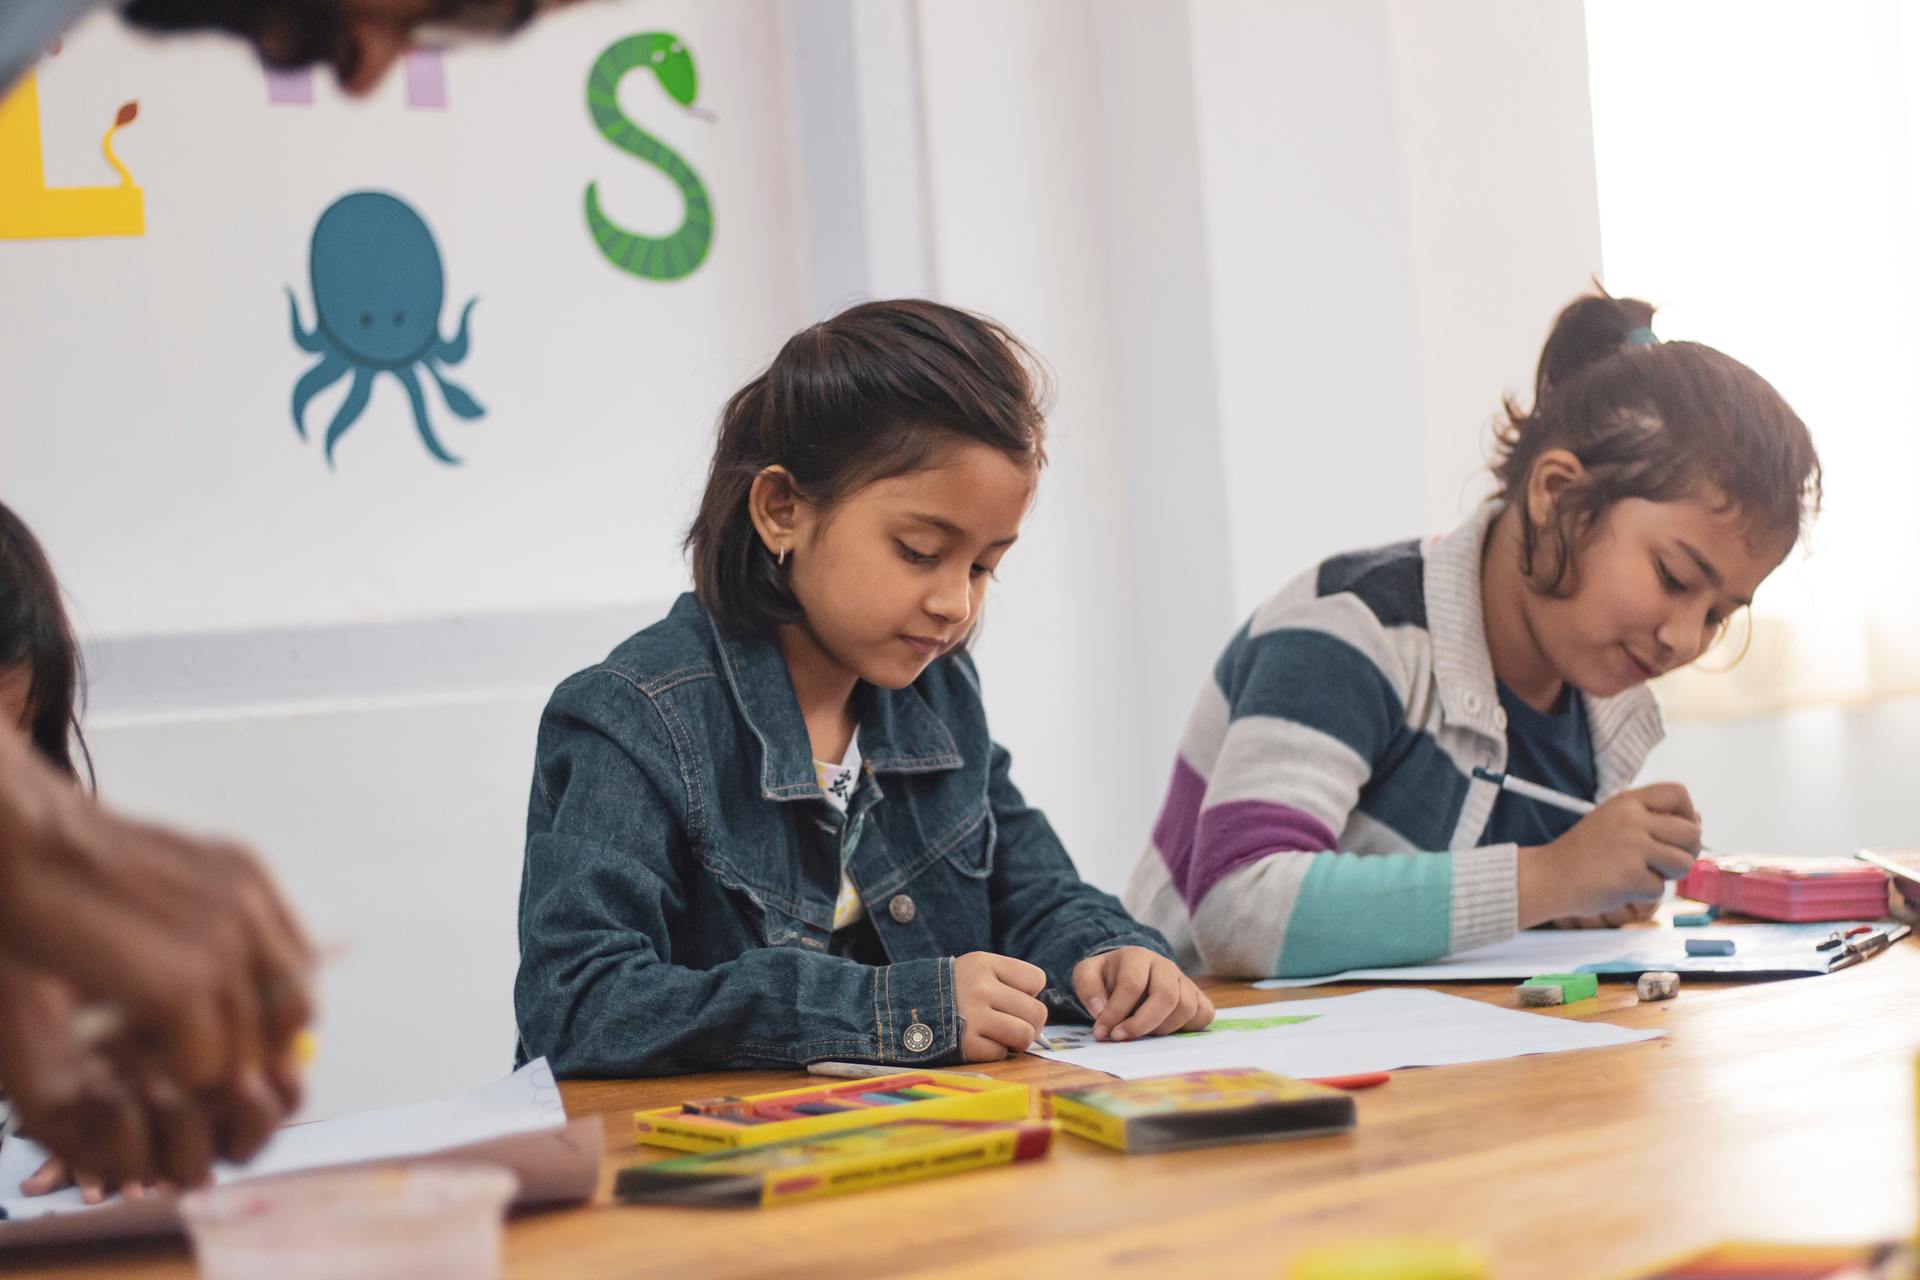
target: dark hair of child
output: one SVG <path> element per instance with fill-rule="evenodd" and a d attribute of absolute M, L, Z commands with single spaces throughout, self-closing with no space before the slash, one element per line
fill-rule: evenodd
<path fill-rule="evenodd" d="M 1522 520 L 1522 570 L 1537 590 L 1560 597 L 1577 591 L 1576 554 L 1610 507 L 1630 497 L 1662 502 L 1701 497 L 1738 513 L 1754 545 L 1799 537 L 1820 506 L 1821 466 L 1805 424 L 1770 383 L 1739 361 L 1700 343 L 1658 341 L 1651 328 L 1655 307 L 1637 299 L 1613 297 L 1601 290 L 1573 301 L 1559 314 L 1540 357 L 1530 411 L 1508 396 L 1497 428 L 1493 470 L 1502 487 L 1494 500 L 1522 506 L 1532 467 L 1546 451 L 1564 449 L 1578 457 L 1584 473 L 1566 489 L 1548 526 Z"/>
<path fill-rule="evenodd" d="M 93 766 L 79 725 L 79 711 L 84 686 L 80 653 L 61 601 L 59 586 L 44 552 L 24 522 L 9 508 L 0 503 L 0 672 L 25 671 L 28 681 L 26 730 L 36 750 L 56 767 L 77 781 L 76 749 L 91 783 Z"/>
<path fill-rule="evenodd" d="M 960 441 L 976 440 L 1029 467 L 1044 465 L 1046 381 L 1033 354 L 999 324 L 987 318 L 930 301 L 909 299 L 859 304 L 788 339 L 769 367 L 730 397 L 721 415 L 717 444 L 702 505 L 687 537 L 697 598 L 724 629 L 739 634 L 764 633 L 801 615 L 781 567 L 759 538 L 749 516 L 748 496 L 754 479 L 767 466 L 785 467 L 800 497 L 823 509 L 868 484 L 937 464 L 943 450 Z"/>

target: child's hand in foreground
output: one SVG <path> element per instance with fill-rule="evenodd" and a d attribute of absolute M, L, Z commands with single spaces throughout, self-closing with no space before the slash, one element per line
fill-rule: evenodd
<path fill-rule="evenodd" d="M 962 1053 L 967 1062 L 997 1061 L 1027 1049 L 1047 1022 L 1047 1009 L 1038 997 L 1046 985 L 1046 973 L 1035 965 L 1007 956 L 981 951 L 956 957 L 953 964 L 957 1011 L 963 1022 Z"/>
<path fill-rule="evenodd" d="M 1205 1028 L 1216 1016 L 1213 1004 L 1171 959 L 1143 947 L 1123 947 L 1084 959 L 1074 969 L 1072 979 L 1076 996 L 1095 1019 L 1094 1036 L 1097 1040 L 1123 1041 Z"/>

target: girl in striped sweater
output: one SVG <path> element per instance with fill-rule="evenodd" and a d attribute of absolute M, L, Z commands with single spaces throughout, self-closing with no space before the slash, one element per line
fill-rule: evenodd
<path fill-rule="evenodd" d="M 1128 907 L 1168 936 L 1184 966 L 1232 976 L 1298 976 L 1430 960 L 1545 923 L 1616 925 L 1649 914 L 1668 880 L 1683 876 L 1700 846 L 1700 817 L 1679 784 L 1629 785 L 1664 729 L 1647 680 L 1697 659 L 1789 552 L 1819 505 L 1820 466 L 1805 425 L 1765 379 L 1712 347 L 1654 338 L 1649 304 L 1600 294 L 1579 298 L 1560 314 L 1539 361 L 1531 411 L 1507 400 L 1494 467 L 1500 490 L 1467 524 L 1442 537 L 1334 557 L 1297 579 L 1259 608 L 1226 647 L 1186 729 L 1162 812 L 1127 892 Z M 1585 818 L 1499 788 L 1475 770 L 1523 778 L 1599 804 Z"/>

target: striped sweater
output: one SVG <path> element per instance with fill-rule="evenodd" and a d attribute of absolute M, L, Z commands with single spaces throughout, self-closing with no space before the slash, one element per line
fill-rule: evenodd
<path fill-rule="evenodd" d="M 1263 604 L 1227 646 L 1188 723 L 1150 846 L 1132 876 L 1125 900 L 1135 916 L 1166 933 L 1183 965 L 1225 976 L 1304 976 L 1360 967 L 1415 963 L 1505 939 L 1517 930 L 1516 844 L 1481 844 L 1498 790 L 1470 776 L 1476 766 L 1501 771 L 1507 758 L 1506 726 L 1486 641 L 1480 593 L 1481 549 L 1498 508 L 1490 505 L 1449 535 L 1329 559 Z M 1664 732 L 1652 693 L 1642 685 L 1613 697 L 1585 700 L 1601 797 L 1625 787 Z"/>

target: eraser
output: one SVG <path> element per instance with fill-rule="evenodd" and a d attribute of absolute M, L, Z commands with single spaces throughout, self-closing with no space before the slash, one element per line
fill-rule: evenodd
<path fill-rule="evenodd" d="M 1597 977 L 1590 973 L 1552 974 L 1539 975 L 1529 979 L 1527 985 L 1559 987 L 1563 994 L 1563 1002 L 1570 1003 L 1597 995 L 1598 988 Z"/>
<path fill-rule="evenodd" d="M 1680 978 L 1677 972 L 1653 971 L 1641 974 L 1637 983 L 1637 997 L 1643 1001 L 1658 1001 L 1672 999 L 1677 995 Z"/>

